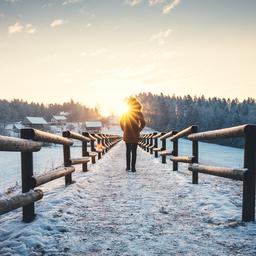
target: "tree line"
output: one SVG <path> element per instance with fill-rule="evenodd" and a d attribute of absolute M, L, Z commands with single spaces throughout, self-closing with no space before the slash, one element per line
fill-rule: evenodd
<path fill-rule="evenodd" d="M 194 124 L 199 125 L 199 131 L 205 131 L 229 127 L 247 123 L 256 124 L 256 99 L 250 98 L 240 101 L 237 99 L 227 99 L 214 97 L 212 98 L 205 98 L 204 96 L 196 97 L 192 97 L 188 95 L 182 97 L 173 95 L 174 96 L 165 95 L 161 94 L 157 95 L 150 93 L 141 93 L 136 95 L 143 105 L 143 112 L 147 121 L 147 125 L 157 130 L 161 131 L 180 130 Z M 243 147 L 243 139 L 229 139 L 210 141 L 219 144 L 239 147 Z"/>
<path fill-rule="evenodd" d="M 94 120 L 100 118 L 99 112 L 97 108 L 89 108 L 79 103 L 73 101 L 72 99 L 68 102 L 61 104 L 50 104 L 36 103 L 32 102 L 32 103 L 18 99 L 14 99 L 10 101 L 6 100 L 0 100 L 0 121 L 2 124 L 21 121 L 27 116 L 35 116 L 44 117 L 48 121 L 50 121 L 53 115 L 58 115 L 62 111 L 71 113 L 67 116 L 67 120 L 71 122 L 76 122 L 90 120 Z"/>

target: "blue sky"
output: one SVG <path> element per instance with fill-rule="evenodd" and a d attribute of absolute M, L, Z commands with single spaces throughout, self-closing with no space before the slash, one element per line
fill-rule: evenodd
<path fill-rule="evenodd" d="M 32 0 L 0 0 L 0 68 L 1 72 L 0 81 L 2 99 L 22 98 L 29 101 L 62 102 L 71 98 L 85 104 L 92 106 L 100 104 L 104 113 L 114 111 L 125 96 L 143 91 L 181 95 L 188 94 L 237 98 L 256 97 L 255 85 L 256 49 L 256 0 L 129 0 L 56 0 L 52 1 Z"/>

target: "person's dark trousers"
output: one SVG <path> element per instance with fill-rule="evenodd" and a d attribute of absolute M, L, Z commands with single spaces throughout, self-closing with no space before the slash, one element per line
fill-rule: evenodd
<path fill-rule="evenodd" d="M 126 164 L 127 162 L 126 166 L 129 171 L 130 167 L 131 166 L 133 171 L 134 170 L 135 170 L 136 161 L 137 153 L 137 143 L 126 143 Z M 132 156 L 132 162 L 131 159 L 131 154 Z M 131 162 L 131 165 L 130 164 Z"/>

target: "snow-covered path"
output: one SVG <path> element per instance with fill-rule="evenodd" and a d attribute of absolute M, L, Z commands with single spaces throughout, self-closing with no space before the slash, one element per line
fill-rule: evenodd
<path fill-rule="evenodd" d="M 123 143 L 119 143 L 95 165 L 90 165 L 90 172 L 84 173 L 77 171 L 74 176 L 76 183 L 65 188 L 63 180 L 58 180 L 42 187 L 46 197 L 36 204 L 37 219 L 29 224 L 21 223 L 21 209 L 0 217 L 0 255 L 256 255 L 256 223 L 241 223 L 241 183 L 214 177 L 200 175 L 200 185 L 191 185 L 191 175 L 186 169 L 186 165 L 180 165 L 181 172 L 171 172 L 171 164 L 162 165 L 159 161 L 140 149 L 138 151 L 137 173 L 126 172 L 124 168 L 125 164 L 125 149 Z"/>

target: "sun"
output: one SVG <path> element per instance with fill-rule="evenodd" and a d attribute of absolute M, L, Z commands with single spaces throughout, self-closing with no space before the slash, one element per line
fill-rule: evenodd
<path fill-rule="evenodd" d="M 128 106 L 127 102 L 123 101 L 118 107 L 118 109 L 116 109 L 116 112 L 118 116 L 120 116 L 124 114 L 127 114 L 130 110 L 129 106 Z"/>

